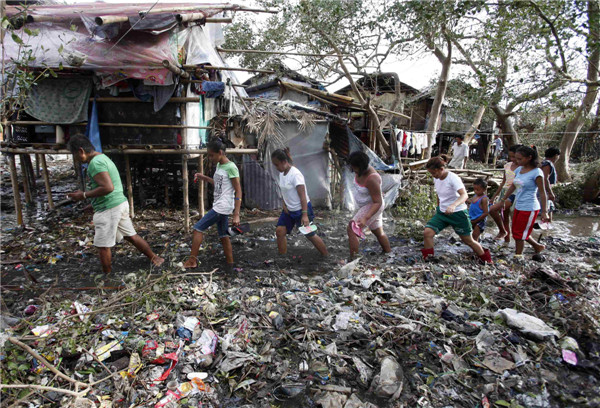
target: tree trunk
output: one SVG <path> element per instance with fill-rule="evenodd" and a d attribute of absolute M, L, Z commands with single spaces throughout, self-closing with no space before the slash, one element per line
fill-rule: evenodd
<path fill-rule="evenodd" d="M 486 108 L 484 105 L 480 105 L 474 117 L 472 122 L 471 127 L 465 136 L 464 142 L 468 145 L 474 136 L 480 124 Z"/>
<path fill-rule="evenodd" d="M 556 168 L 558 177 L 558 181 L 563 182 L 571 180 L 571 176 L 569 170 L 569 161 L 572 149 L 578 135 L 584 123 L 586 117 L 589 113 L 596 99 L 598 92 L 598 85 L 592 83 L 598 82 L 598 68 L 600 60 L 600 7 L 597 1 L 588 1 L 588 20 L 589 32 L 587 40 L 588 49 L 590 50 L 590 56 L 588 60 L 588 69 L 587 78 L 590 83 L 586 84 L 586 91 L 582 101 L 573 119 L 568 123 L 560 145 L 561 154 L 556 164 Z"/>
<path fill-rule="evenodd" d="M 511 115 L 505 112 L 503 108 L 497 105 L 492 105 L 491 108 L 494 113 L 495 113 L 498 124 L 504 137 L 504 139 L 508 148 L 519 143 L 519 139 L 518 134 L 514 128 L 512 121 L 510 118 Z"/>
<path fill-rule="evenodd" d="M 444 57 L 440 50 L 436 50 L 436 55 L 442 64 L 442 71 L 441 71 L 437 86 L 436 93 L 430 113 L 429 120 L 426 131 L 428 138 L 428 146 L 425 152 L 425 159 L 431 158 L 433 145 L 436 137 L 442 106 L 447 88 L 451 64 L 452 59 L 450 42 L 448 40 L 448 54 Z"/>

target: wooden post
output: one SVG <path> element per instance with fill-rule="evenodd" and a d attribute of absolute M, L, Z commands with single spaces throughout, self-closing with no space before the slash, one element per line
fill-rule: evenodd
<path fill-rule="evenodd" d="M 188 155 L 183 153 L 182 158 L 182 168 L 183 190 L 183 199 L 184 223 L 184 230 L 187 234 L 190 231 L 189 226 L 189 188 L 188 165 Z M 186 105 L 184 102 L 181 106 L 181 121 L 184 126 L 186 123 Z M 183 146 L 187 149 L 187 133 L 186 129 L 182 129 L 182 142 Z"/>
<path fill-rule="evenodd" d="M 17 223 L 19 226 L 23 226 L 23 219 L 22 206 L 20 194 L 19 185 L 16 166 L 14 154 L 8 154 L 8 158 L 9 162 L 11 182 L 13 191 L 14 201 L 15 210 L 17 215 Z"/>
<path fill-rule="evenodd" d="M 81 164 L 75 156 L 76 155 L 72 155 L 73 162 L 73 166 L 76 173 L 76 176 L 79 188 L 81 191 L 85 191 L 85 188 L 81 170 Z"/>
<path fill-rule="evenodd" d="M 42 171 L 46 189 L 49 208 L 50 210 L 54 209 L 54 205 L 49 177 L 46 160 L 45 158 L 45 154 L 39 154 L 39 160 L 41 163 Z"/>
<path fill-rule="evenodd" d="M 134 210 L 133 191 L 132 184 L 132 180 L 130 164 L 129 155 L 125 154 L 126 178 L 128 197 L 130 217 L 133 219 L 135 215 Z"/>
<path fill-rule="evenodd" d="M 39 178 L 41 174 L 40 171 L 40 156 L 42 155 L 36 154 L 35 157 L 35 165 L 36 173 L 35 173 L 37 178 Z"/>
<path fill-rule="evenodd" d="M 23 177 L 23 183 L 25 194 L 25 198 L 26 204 L 30 204 L 32 202 L 32 198 L 29 180 L 28 175 L 28 169 L 26 163 L 25 154 L 21 154 L 20 157 L 21 170 Z"/>
<path fill-rule="evenodd" d="M 198 199 L 200 216 L 202 217 L 205 215 L 204 196 L 204 182 L 201 180 L 199 180 L 198 185 Z M 204 155 L 199 155 L 198 160 L 198 172 L 203 175 L 204 173 Z"/>

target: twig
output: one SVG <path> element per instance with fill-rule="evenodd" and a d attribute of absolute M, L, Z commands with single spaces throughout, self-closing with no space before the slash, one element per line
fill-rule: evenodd
<path fill-rule="evenodd" d="M 0 384 L 0 389 L 32 389 L 42 391 L 52 391 L 56 392 L 70 395 L 76 397 L 81 397 L 86 394 L 90 389 L 86 389 L 80 392 L 77 392 L 65 389 L 53 387 L 37 385 L 33 384 Z"/>
<path fill-rule="evenodd" d="M 76 380 L 66 375 L 60 371 L 43 357 L 36 352 L 28 346 L 17 339 L 13 337 L 9 337 L 8 341 L 21 348 L 27 352 L 31 355 L 36 359 L 42 363 L 52 372 L 58 376 L 72 383 L 77 387 L 81 387 L 88 388 L 89 385 Z"/>

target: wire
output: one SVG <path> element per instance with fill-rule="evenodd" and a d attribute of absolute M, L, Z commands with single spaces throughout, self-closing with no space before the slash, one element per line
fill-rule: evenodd
<path fill-rule="evenodd" d="M 107 51 L 106 51 L 105 55 L 109 53 L 115 47 L 116 47 L 123 38 L 140 22 L 144 19 L 153 8 L 158 4 L 160 0 L 156 0 L 156 2 L 144 13 L 143 14 L 139 20 L 129 28 L 125 34 L 119 38 L 115 44 Z"/>

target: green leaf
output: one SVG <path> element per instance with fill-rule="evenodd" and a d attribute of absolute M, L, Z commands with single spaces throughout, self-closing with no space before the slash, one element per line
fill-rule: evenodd
<path fill-rule="evenodd" d="M 76 32 L 78 28 L 77 25 L 72 24 L 70 27 L 70 30 L 74 32 Z"/>
<path fill-rule="evenodd" d="M 11 361 L 7 363 L 7 368 L 10 370 L 18 370 L 19 367 L 18 364 L 12 361 Z"/>
<path fill-rule="evenodd" d="M 58 53 L 61 54 L 63 52 L 64 48 L 62 44 L 61 44 L 59 48 L 58 49 Z"/>
<path fill-rule="evenodd" d="M 504 400 L 498 400 L 494 402 L 495 405 L 507 407 L 511 407 L 511 404 L 508 402 Z"/>
<path fill-rule="evenodd" d="M 51 75 L 53 76 L 51 77 L 57 78 L 57 75 L 52 69 L 48 68 L 48 70 L 50 74 Z"/>
<path fill-rule="evenodd" d="M 29 370 L 30 366 L 27 364 L 22 364 L 18 366 L 18 370 L 22 371 L 26 371 Z"/>
<path fill-rule="evenodd" d="M 34 35 L 33 34 L 33 32 L 29 29 L 25 27 L 24 29 L 23 29 L 26 34 L 30 36 Z"/>
<path fill-rule="evenodd" d="M 11 36 L 14 42 L 15 41 L 17 44 L 22 45 L 23 45 L 23 41 L 22 40 L 17 34 L 13 33 L 12 32 Z"/>

